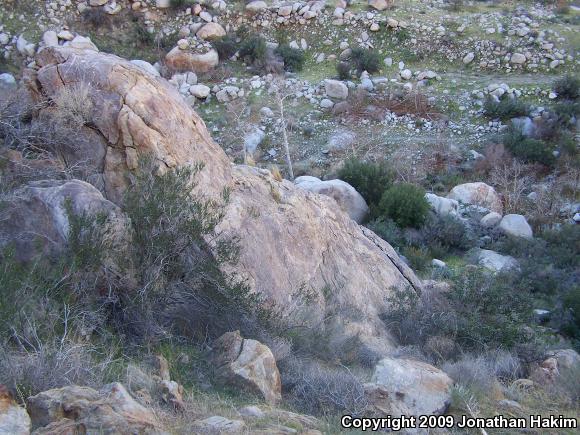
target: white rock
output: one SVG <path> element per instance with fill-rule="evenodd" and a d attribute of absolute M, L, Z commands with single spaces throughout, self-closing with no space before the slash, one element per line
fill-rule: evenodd
<path fill-rule="evenodd" d="M 503 255 L 491 250 L 479 249 L 477 253 L 477 260 L 479 265 L 491 271 L 498 272 L 513 269 L 517 269 L 519 266 L 517 260 L 511 256 Z"/>
<path fill-rule="evenodd" d="M 325 82 L 325 91 L 327 96 L 333 98 L 342 99 L 346 99 L 348 96 L 348 88 L 344 82 L 336 80 L 328 79 Z"/>
<path fill-rule="evenodd" d="M 499 229 L 505 234 L 509 236 L 518 237 L 528 239 L 533 239 L 533 233 L 532 229 L 528 223 L 524 216 L 517 214 L 509 214 L 504 216 L 499 224 Z"/>
<path fill-rule="evenodd" d="M 480 220 L 480 223 L 483 227 L 490 228 L 494 227 L 498 225 L 502 218 L 502 217 L 499 213 L 495 212 L 491 212 L 487 214 Z"/>
<path fill-rule="evenodd" d="M 201 84 L 195 84 L 189 88 L 189 92 L 194 96 L 197 98 L 202 99 L 206 98 L 210 93 L 210 89 L 208 86 Z"/>

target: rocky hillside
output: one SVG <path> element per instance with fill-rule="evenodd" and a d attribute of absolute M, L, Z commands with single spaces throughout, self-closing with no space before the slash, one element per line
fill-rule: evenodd
<path fill-rule="evenodd" d="M 530 424 L 530 416 L 579 418 L 580 328 L 580 189 L 578 41 L 580 9 L 572 2 L 511 4 L 502 2 L 434 1 L 242 2 L 85 0 L 3 1 L 0 19 L 0 433 L 234 433 L 277 434 L 358 433 L 360 428 L 340 418 L 434 415 L 449 426 L 433 428 L 438 433 L 469 433 L 457 423 L 464 418 L 521 417 L 527 432 L 546 433 Z M 507 433 L 505 428 L 486 426 L 487 433 Z"/>

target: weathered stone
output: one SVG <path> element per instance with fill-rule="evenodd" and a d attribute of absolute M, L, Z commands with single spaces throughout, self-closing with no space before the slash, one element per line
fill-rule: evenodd
<path fill-rule="evenodd" d="M 87 387 L 71 386 L 49 390 L 28 398 L 27 407 L 32 423 L 33 428 L 46 428 L 45 433 L 60 433 L 65 428 L 74 433 L 81 429 L 84 433 L 149 434 L 165 434 L 153 412 L 144 407 L 134 400 L 121 384 L 114 383 L 105 386 L 99 391 Z"/>
<path fill-rule="evenodd" d="M 340 81 L 336 80 L 327 79 L 325 82 L 325 87 L 326 95 L 331 98 L 342 99 L 346 99 L 348 96 L 348 88 L 346 84 Z"/>
<path fill-rule="evenodd" d="M 212 49 L 205 53 L 196 53 L 186 50 L 182 50 L 178 47 L 174 47 L 166 56 L 166 63 L 169 68 L 175 71 L 192 71 L 198 73 L 208 72 L 217 66 L 219 62 L 219 57 L 218 52 Z"/>
<path fill-rule="evenodd" d="M 447 196 L 449 198 L 464 204 L 480 206 L 490 210 L 502 214 L 503 208 L 500 198 L 492 187 L 482 182 L 475 182 L 473 183 L 466 183 L 454 187 Z"/>
<path fill-rule="evenodd" d="M 439 415 L 446 411 L 451 401 L 450 389 L 453 384 L 452 379 L 442 371 L 428 364 L 408 359 L 384 358 L 377 365 L 371 381 L 374 385 L 366 385 L 365 389 L 369 398 L 374 405 L 383 408 L 389 414 L 402 415 Z"/>
<path fill-rule="evenodd" d="M 30 435 L 31 423 L 30 418 L 25 408 L 18 405 L 13 399 L 6 388 L 0 384 L 0 435 Z"/>
<path fill-rule="evenodd" d="M 386 0 L 368 0 L 368 5 L 377 10 L 382 11 L 388 8 L 390 3 Z"/>
<path fill-rule="evenodd" d="M 504 216 L 501 220 L 499 224 L 499 229 L 505 234 L 509 236 L 522 238 L 529 239 L 533 239 L 533 233 L 532 229 L 528 223 L 524 216 L 517 214 L 509 214 Z"/>
<path fill-rule="evenodd" d="M 295 178 L 294 182 L 297 186 L 307 191 L 328 196 L 335 199 L 339 207 L 353 219 L 356 223 L 362 223 L 366 217 L 369 209 L 364 199 L 350 184 L 338 179 L 323 181 L 315 177 L 305 176 Z"/>
<path fill-rule="evenodd" d="M 496 226 L 501 221 L 502 217 L 499 213 L 494 212 L 490 212 L 483 217 L 482 218 L 480 222 L 481 225 L 486 228 L 492 228 Z"/>
<path fill-rule="evenodd" d="M 226 35 L 225 29 L 218 23 L 211 22 L 204 25 L 197 31 L 196 36 L 201 39 L 208 40 L 215 39 Z"/>
<path fill-rule="evenodd" d="M 240 336 L 239 331 L 224 334 L 214 342 L 212 349 L 212 361 L 219 377 L 222 382 L 236 386 L 254 393 L 262 395 L 267 402 L 274 404 L 281 400 L 281 378 L 274 357 L 269 348 L 255 340 L 244 339 Z"/>
<path fill-rule="evenodd" d="M 483 267 L 494 272 L 499 272 L 508 270 L 512 269 L 516 269 L 519 267 L 518 263 L 516 259 L 510 256 L 498 254 L 497 252 L 491 250 L 479 249 L 476 253 L 478 264 Z"/>
<path fill-rule="evenodd" d="M 457 201 L 452 199 L 441 197 L 431 193 L 426 193 L 425 197 L 429 203 L 433 211 L 438 215 L 442 216 L 453 215 L 457 215 L 459 205 Z"/>

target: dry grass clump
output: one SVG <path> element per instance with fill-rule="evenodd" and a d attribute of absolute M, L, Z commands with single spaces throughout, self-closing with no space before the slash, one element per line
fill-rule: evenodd
<path fill-rule="evenodd" d="M 90 122 L 93 106 L 90 96 L 91 90 L 91 86 L 88 82 L 82 81 L 61 88 L 56 94 L 52 96 L 52 101 L 54 109 L 53 114 L 56 121 L 66 125 L 79 127 L 85 125 Z"/>

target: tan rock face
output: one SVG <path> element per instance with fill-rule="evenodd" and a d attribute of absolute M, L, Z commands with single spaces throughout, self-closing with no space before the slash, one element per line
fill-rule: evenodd
<path fill-rule="evenodd" d="M 281 400 L 281 378 L 273 355 L 268 347 L 255 340 L 244 339 L 240 336 L 239 331 L 225 333 L 214 343 L 212 353 L 212 361 L 217 370 L 217 374 L 221 381 L 240 387 L 254 393 L 262 395 L 267 402 L 274 404 Z"/>
<path fill-rule="evenodd" d="M 241 236 L 241 252 L 237 272 L 242 274 L 256 291 L 266 295 L 289 311 L 300 304 L 299 292 L 305 289 L 315 294 L 315 301 L 304 308 L 304 315 L 317 324 L 326 316 L 332 314 L 334 321 L 327 325 L 329 336 L 358 335 L 369 345 L 384 352 L 391 343 L 383 322 L 378 317 L 386 309 L 385 298 L 392 287 L 410 286 L 418 290 L 422 286 L 413 273 L 402 261 L 390 245 L 382 240 L 371 231 L 357 224 L 337 206 L 332 198 L 304 191 L 288 181 L 277 182 L 268 171 L 238 165 L 233 172 L 234 181 L 225 217 L 218 230 L 228 234 Z"/>
<path fill-rule="evenodd" d="M 30 433 L 31 423 L 30 418 L 24 408 L 15 403 L 5 387 L 0 384 L 0 434 L 5 435 L 27 435 Z"/>
<path fill-rule="evenodd" d="M 151 156 L 157 171 L 162 172 L 180 165 L 190 165 L 199 162 L 211 162 L 199 174 L 206 193 L 215 194 L 228 182 L 229 162 L 219 147 L 211 138 L 202 120 L 183 100 L 175 89 L 162 79 L 153 78 L 138 67 L 116 56 L 87 50 L 78 50 L 61 47 L 50 47 L 41 51 L 37 57 L 37 62 L 41 67 L 36 77 L 40 86 L 35 92 L 41 92 L 50 98 L 75 83 L 83 81 L 89 85 L 89 97 L 92 107 L 91 120 L 101 136 L 103 149 L 90 149 L 97 141 L 84 141 L 82 145 L 86 148 L 82 154 L 98 154 L 101 158 L 95 163 L 97 174 L 101 177 L 104 191 L 108 199 L 119 204 L 123 194 L 130 182 L 130 175 L 145 156 Z"/>
<path fill-rule="evenodd" d="M 28 399 L 27 407 L 32 421 L 33 428 L 41 428 L 39 433 L 70 433 L 76 433 L 81 430 L 85 433 L 148 434 L 160 434 L 165 433 L 161 428 L 152 411 L 142 406 L 133 399 L 121 384 L 115 383 L 104 386 L 99 392 L 88 387 L 70 386 L 58 389 L 48 390 Z"/>
<path fill-rule="evenodd" d="M 218 230 L 226 236 L 240 237 L 241 258 L 233 272 L 247 279 L 251 288 L 279 305 L 285 315 L 297 311 L 306 321 L 319 323 L 326 318 L 332 318 L 321 325 L 331 337 L 359 336 L 364 343 L 383 353 L 393 344 L 379 315 L 386 310 L 385 299 L 392 287 L 410 286 L 419 292 L 421 284 L 388 243 L 384 242 L 371 231 L 356 224 L 331 198 L 303 191 L 288 181 L 277 182 L 268 171 L 242 166 L 232 167 L 224 152 L 211 138 L 202 120 L 183 100 L 176 90 L 163 79 L 154 77 L 129 62 L 112 55 L 97 52 L 51 47 L 42 50 L 36 58 L 41 70 L 29 82 L 33 93 L 43 93 L 49 97 L 79 81 L 88 81 L 92 111 L 90 117 L 91 131 L 102 140 L 84 141 L 83 155 L 91 155 L 91 144 L 96 144 L 94 151 L 100 157 L 94 159 L 95 185 L 103 191 L 106 198 L 118 205 L 145 155 L 151 155 L 159 173 L 178 166 L 203 162 L 205 166 L 198 176 L 198 191 L 211 196 L 220 195 L 225 187 L 230 188 L 230 201 Z M 314 295 L 314 301 L 305 305 L 300 295 L 305 291 Z"/>
<path fill-rule="evenodd" d="M 200 28 L 196 34 L 197 37 L 205 40 L 209 40 L 218 38 L 226 35 L 225 29 L 218 23 L 211 22 L 204 25 Z"/>

